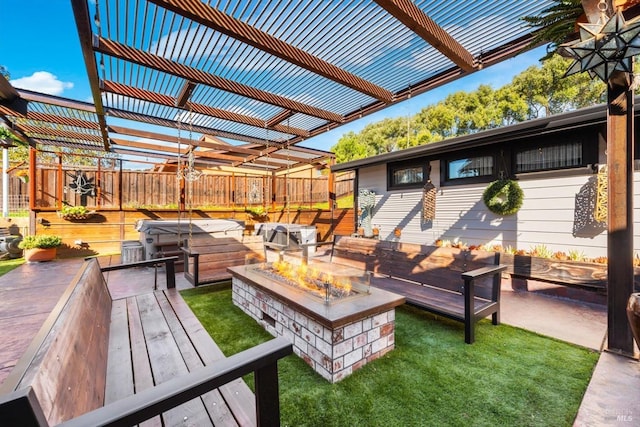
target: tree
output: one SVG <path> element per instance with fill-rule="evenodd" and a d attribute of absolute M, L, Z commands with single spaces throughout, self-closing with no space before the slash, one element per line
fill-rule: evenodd
<path fill-rule="evenodd" d="M 555 54 L 549 59 L 543 62 L 542 67 L 532 66 L 514 78 L 511 84 L 516 93 L 519 93 L 528 105 L 528 119 L 543 117 L 564 112 L 596 103 L 601 100 L 606 90 L 604 83 L 592 80 L 586 73 L 579 73 L 565 78 L 565 74 L 572 61 Z"/>
<path fill-rule="evenodd" d="M 5 66 L 1 65 L 0 66 L 0 75 L 4 76 L 5 79 L 9 80 L 10 78 L 10 74 L 8 70 Z"/>
<path fill-rule="evenodd" d="M 335 145 L 330 150 L 336 154 L 336 163 L 341 163 L 364 158 L 374 154 L 374 153 L 370 151 L 367 145 L 360 143 L 359 138 L 352 130 L 342 136 Z"/>
<path fill-rule="evenodd" d="M 515 89 L 513 85 L 506 85 L 498 90 L 496 93 L 497 107 L 502 118 L 502 125 L 508 126 L 527 119 L 528 106 L 526 102 Z"/>

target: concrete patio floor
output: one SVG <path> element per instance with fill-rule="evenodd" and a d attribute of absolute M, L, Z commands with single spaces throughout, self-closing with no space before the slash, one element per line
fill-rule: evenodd
<path fill-rule="evenodd" d="M 82 259 L 71 259 L 39 264 L 26 264 L 0 277 L 0 342 L 4 344 L 0 349 L 0 384 L 4 380 L 21 355 L 25 350 L 81 264 Z M 511 289 L 509 281 L 505 280 L 502 287 L 501 322 L 598 351 L 602 349 L 606 335 L 607 321 L 606 306 Z M 640 361 L 606 352 L 602 352 L 575 421 L 575 426 L 640 426 Z M 130 270 L 109 272 L 106 277 L 113 297 L 118 298 L 153 289 L 156 285 L 162 289 L 165 285 L 164 273 L 159 268 L 157 279 L 153 268 L 140 268 L 135 270 L 135 281 Z M 183 289 L 192 287 L 179 272 L 176 278 L 177 288 Z M 120 262 L 118 256 L 99 258 L 102 266 Z"/>

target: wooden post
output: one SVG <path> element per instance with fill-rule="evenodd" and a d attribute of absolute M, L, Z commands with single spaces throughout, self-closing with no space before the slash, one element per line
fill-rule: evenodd
<path fill-rule="evenodd" d="M 95 191 L 96 196 L 95 197 L 95 203 L 97 208 L 100 209 L 101 205 L 101 199 L 102 195 L 101 188 L 101 160 L 102 159 L 98 158 L 97 163 L 97 168 L 96 183 L 95 187 L 96 187 Z"/>
<path fill-rule="evenodd" d="M 29 182 L 28 186 L 29 202 L 29 208 L 32 213 L 35 209 L 36 205 L 36 171 L 37 173 L 36 164 L 36 157 L 37 153 L 35 148 L 31 147 L 29 149 Z"/>
<path fill-rule="evenodd" d="M 56 200 L 57 209 L 61 209 L 63 204 L 63 198 L 64 176 L 62 164 L 62 155 L 58 153 L 58 158 L 57 181 L 56 190 L 57 202 Z"/>
<path fill-rule="evenodd" d="M 183 212 L 186 210 L 186 192 L 185 179 L 180 179 L 179 182 L 179 217 L 181 217 Z"/>
<path fill-rule="evenodd" d="M 358 196 L 359 192 L 359 169 L 356 169 L 354 172 L 353 188 L 354 194 L 354 217 L 353 232 L 357 232 L 359 225 L 359 200 Z"/>
<path fill-rule="evenodd" d="M 276 176 L 275 172 L 271 172 L 271 207 L 272 211 L 275 211 L 276 201 L 276 189 L 277 191 L 276 182 Z"/>
<path fill-rule="evenodd" d="M 311 167 L 313 168 L 310 168 L 310 194 L 309 209 L 311 210 L 313 209 L 314 199 L 314 194 L 313 190 L 314 190 L 313 186 L 314 180 L 314 174 L 315 168 Z"/>
<path fill-rule="evenodd" d="M 336 188 L 336 184 L 335 173 L 329 169 L 328 180 L 328 198 L 329 208 L 331 215 L 331 221 L 329 233 L 329 238 L 333 236 L 335 233 L 336 224 L 335 219 L 335 211 L 337 207 Z M 331 158 L 330 161 L 329 168 L 335 164 L 335 158 Z"/>
<path fill-rule="evenodd" d="M 231 207 L 234 208 L 236 204 L 235 195 L 236 184 L 235 179 L 235 172 L 232 172 L 230 183 L 230 189 L 229 187 L 230 193 L 229 191 L 230 197 Z"/>
<path fill-rule="evenodd" d="M 633 340 L 631 330 L 626 315 L 627 300 L 633 291 L 634 282 L 633 259 L 633 160 L 634 156 L 633 101 L 633 92 L 630 88 L 631 76 L 627 73 L 615 71 L 608 80 L 607 145 L 608 197 L 608 337 L 607 350 L 633 356 Z"/>

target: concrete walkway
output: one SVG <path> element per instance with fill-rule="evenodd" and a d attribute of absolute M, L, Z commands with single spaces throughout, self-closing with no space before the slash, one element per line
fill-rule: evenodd
<path fill-rule="evenodd" d="M 501 299 L 501 318 L 503 323 L 518 327 L 595 350 L 601 351 L 605 344 L 607 329 L 607 311 L 605 306 L 522 291 L 513 291 L 507 284 L 503 284 Z M 583 427 L 617 426 L 640 426 L 640 361 L 604 351 L 601 354 L 575 420 L 574 426 Z"/>
<path fill-rule="evenodd" d="M 573 426 L 585 427 L 608 426 L 640 426 L 640 362 L 621 356 L 606 352 L 602 352 Z"/>

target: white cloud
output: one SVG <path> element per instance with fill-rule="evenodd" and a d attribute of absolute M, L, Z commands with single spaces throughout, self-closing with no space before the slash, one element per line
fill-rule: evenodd
<path fill-rule="evenodd" d="M 64 90 L 73 88 L 74 84 L 70 82 L 62 82 L 54 75 L 46 71 L 38 71 L 29 76 L 11 80 L 10 82 L 14 87 L 24 89 L 31 90 L 42 93 L 53 95 L 61 95 Z"/>

